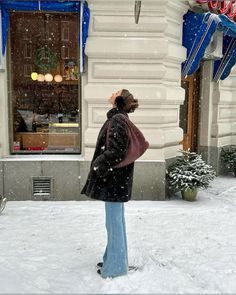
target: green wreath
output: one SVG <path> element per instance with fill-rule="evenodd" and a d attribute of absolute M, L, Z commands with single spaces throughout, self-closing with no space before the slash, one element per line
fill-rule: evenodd
<path fill-rule="evenodd" d="M 57 60 L 57 56 L 54 51 L 47 46 L 40 47 L 42 48 L 37 49 L 35 59 L 35 64 L 40 70 L 45 71 L 56 67 L 58 59 Z"/>

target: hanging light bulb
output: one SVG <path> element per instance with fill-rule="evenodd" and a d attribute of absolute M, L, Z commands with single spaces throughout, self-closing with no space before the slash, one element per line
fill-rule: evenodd
<path fill-rule="evenodd" d="M 31 75 L 31 79 L 34 81 L 36 81 L 38 77 L 38 74 L 36 72 L 32 72 Z"/>
<path fill-rule="evenodd" d="M 61 75 L 58 74 L 54 76 L 54 78 L 55 82 L 59 83 L 62 82 L 63 79 Z"/>
<path fill-rule="evenodd" d="M 48 72 L 45 76 L 45 81 L 48 82 L 52 82 L 53 78 L 53 76 L 49 73 Z"/>
<path fill-rule="evenodd" d="M 42 74 L 38 74 L 37 77 L 37 81 L 42 82 L 45 80 L 45 76 Z"/>

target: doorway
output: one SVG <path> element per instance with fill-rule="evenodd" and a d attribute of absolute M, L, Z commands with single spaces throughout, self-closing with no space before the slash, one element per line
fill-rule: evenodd
<path fill-rule="evenodd" d="M 198 71 L 192 75 L 182 79 L 181 83 L 181 87 L 185 89 L 185 97 L 184 104 L 180 106 L 180 116 L 179 118 L 180 126 L 183 130 L 184 134 L 183 135 L 183 139 L 181 143 L 183 145 L 183 149 L 186 150 L 190 149 L 190 151 L 197 152 L 198 146 L 198 134 L 199 112 L 200 90 L 200 71 Z"/>

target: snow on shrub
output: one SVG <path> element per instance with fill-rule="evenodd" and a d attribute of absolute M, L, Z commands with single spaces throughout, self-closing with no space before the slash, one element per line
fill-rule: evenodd
<path fill-rule="evenodd" d="M 236 168 L 236 146 L 232 146 L 227 148 L 222 148 L 221 154 L 221 158 L 226 165 L 229 170 L 232 171 Z"/>
<path fill-rule="evenodd" d="M 177 157 L 176 161 L 168 168 L 167 175 L 167 179 L 170 189 L 174 191 L 179 191 L 188 189 L 201 188 L 207 188 L 212 180 L 214 179 L 216 174 L 212 167 L 204 162 L 201 155 L 194 152 L 186 151 L 181 150 L 182 155 Z"/>

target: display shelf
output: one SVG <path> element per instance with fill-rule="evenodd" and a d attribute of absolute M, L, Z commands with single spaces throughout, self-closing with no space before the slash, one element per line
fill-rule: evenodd
<path fill-rule="evenodd" d="M 20 132 L 16 134 L 16 138 L 15 139 L 20 142 L 21 148 L 21 149 L 26 150 L 32 150 L 51 149 L 55 149 L 78 148 L 80 143 L 79 142 L 79 134 L 77 133 L 51 133 L 35 132 L 37 133 L 29 132 Z"/>
<path fill-rule="evenodd" d="M 32 79 L 26 79 L 23 81 L 15 81 L 14 84 L 15 86 L 36 85 L 40 85 L 44 86 L 53 85 L 53 86 L 58 85 L 58 86 L 63 85 L 79 85 L 80 81 L 80 79 L 76 80 L 64 80 L 61 82 L 54 82 L 56 81 L 48 82 L 44 81 L 44 82 L 33 81 Z"/>

